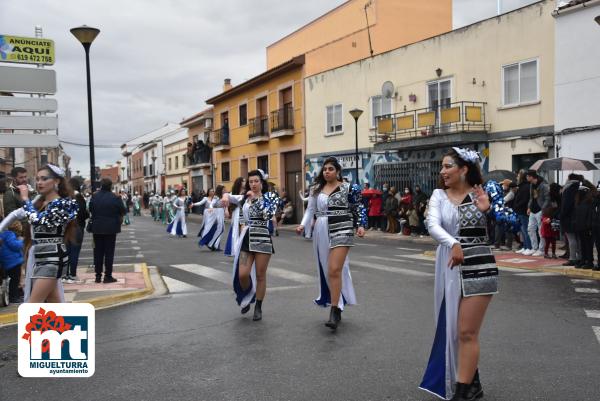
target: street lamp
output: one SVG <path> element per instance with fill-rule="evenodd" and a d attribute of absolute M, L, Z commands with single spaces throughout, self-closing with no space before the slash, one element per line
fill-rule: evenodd
<path fill-rule="evenodd" d="M 349 112 L 354 119 L 355 121 L 355 169 L 356 183 L 360 185 L 359 174 L 359 169 L 358 165 L 359 165 L 358 142 L 358 134 L 357 123 L 360 116 L 361 116 L 363 112 L 364 111 L 357 108 L 355 108 L 349 111 Z"/>
<path fill-rule="evenodd" d="M 92 106 L 91 93 L 90 67 L 89 64 L 89 50 L 92 43 L 101 30 L 84 25 L 83 26 L 71 29 L 70 31 L 80 42 L 83 46 L 85 51 L 86 59 L 87 87 L 88 109 L 89 138 L 90 158 L 90 182 L 92 193 L 94 192 L 95 172 L 94 136 L 93 131 Z"/>
<path fill-rule="evenodd" d="M 152 156 L 153 166 L 153 190 L 156 195 L 156 179 L 157 173 L 156 166 L 155 162 L 157 158 L 157 156 Z"/>

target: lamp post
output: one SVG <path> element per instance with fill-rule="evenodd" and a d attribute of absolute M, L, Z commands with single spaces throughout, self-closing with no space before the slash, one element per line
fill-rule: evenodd
<path fill-rule="evenodd" d="M 91 94 L 90 66 L 89 65 L 89 50 L 92 43 L 101 30 L 84 25 L 79 27 L 70 29 L 70 31 L 80 42 L 83 46 L 85 51 L 86 59 L 87 89 L 88 111 L 89 137 L 90 159 L 90 184 L 92 192 L 94 192 L 95 172 L 94 136 L 93 131 L 92 105 Z"/>
<path fill-rule="evenodd" d="M 357 123 L 359 118 L 363 112 L 363 110 L 356 108 L 353 109 L 348 112 L 351 114 L 355 121 L 355 169 L 356 183 L 360 185 L 359 174 L 359 169 L 358 165 L 359 165 L 358 142 L 358 134 Z"/>
<path fill-rule="evenodd" d="M 157 158 L 157 156 L 152 156 L 153 166 L 153 192 L 156 193 L 156 179 L 157 173 L 156 166 L 155 162 Z"/>

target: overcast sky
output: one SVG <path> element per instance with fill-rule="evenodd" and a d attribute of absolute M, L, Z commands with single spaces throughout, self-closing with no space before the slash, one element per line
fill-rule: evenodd
<path fill-rule="evenodd" d="M 2 11 L 0 15 L 0 33 L 21 36 L 34 36 L 34 25 L 42 25 L 45 37 L 55 40 L 56 64 L 52 67 L 57 71 L 60 139 L 87 144 L 88 138 L 84 51 L 79 42 L 70 34 L 69 29 L 84 24 L 98 28 L 102 31 L 90 48 L 95 141 L 97 145 L 119 145 L 129 139 L 160 127 L 169 122 L 177 122 L 205 108 L 204 100 L 220 92 L 224 78 L 229 77 L 235 85 L 264 71 L 266 64 L 266 46 L 340 4 L 345 0 L 200 0 L 120 0 L 2 0 Z M 461 26 L 494 14 L 497 0 L 454 0 L 454 27 Z M 72 171 L 81 170 L 83 176 L 89 169 L 88 147 L 62 145 L 72 158 Z M 120 158 L 119 149 L 96 149 L 96 164 L 102 166 L 113 163 Z M 519 0 L 503 0 L 503 11 L 533 1 Z"/>

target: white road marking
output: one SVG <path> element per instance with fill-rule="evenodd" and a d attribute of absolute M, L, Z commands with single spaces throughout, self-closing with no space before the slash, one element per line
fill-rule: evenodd
<path fill-rule="evenodd" d="M 366 246 L 375 247 L 379 245 L 373 244 L 359 243 L 355 243 L 355 245 L 360 246 Z"/>
<path fill-rule="evenodd" d="M 594 282 L 593 280 L 585 279 L 571 279 L 571 282 L 575 284 L 589 284 Z"/>
<path fill-rule="evenodd" d="M 298 282 L 300 283 L 307 284 L 313 283 L 317 281 L 317 278 L 315 277 L 281 268 L 269 266 L 267 270 L 267 275 L 273 275 L 277 277 Z"/>
<path fill-rule="evenodd" d="M 593 326 L 592 328 L 594 332 L 599 343 L 600 343 L 600 326 Z"/>
<path fill-rule="evenodd" d="M 588 318 L 595 318 L 600 319 L 600 310 L 584 310 L 585 313 Z"/>
<path fill-rule="evenodd" d="M 197 264 L 181 264 L 177 265 L 172 265 L 172 267 L 205 277 L 222 283 L 228 285 L 232 285 L 232 278 L 231 274 L 206 266 L 201 265 Z"/>
<path fill-rule="evenodd" d="M 582 293 L 586 293 L 595 294 L 600 293 L 600 290 L 593 288 L 575 288 L 575 292 Z"/>
<path fill-rule="evenodd" d="M 179 280 L 174 279 L 170 277 L 162 275 L 162 277 L 169 290 L 171 293 L 182 292 L 200 292 L 205 291 L 201 288 Z"/>
<path fill-rule="evenodd" d="M 365 262 L 351 262 L 351 265 L 355 267 L 364 267 L 384 271 L 408 275 L 426 277 L 431 277 L 435 275 L 432 273 L 425 272 L 408 269 L 401 268 L 382 265 Z"/>
<path fill-rule="evenodd" d="M 400 247 L 396 247 L 396 249 L 400 250 L 413 251 L 422 252 L 422 250 L 417 248 L 412 248 Z"/>

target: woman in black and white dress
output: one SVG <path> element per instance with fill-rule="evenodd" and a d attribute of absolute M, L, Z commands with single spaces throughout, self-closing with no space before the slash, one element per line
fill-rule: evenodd
<path fill-rule="evenodd" d="M 364 228 L 367 223 L 366 212 L 361 200 L 361 190 L 358 184 L 351 185 L 342 181 L 341 174 L 343 169 L 335 157 L 327 157 L 311 189 L 307 208 L 300 226 L 296 227 L 296 233 L 301 234 L 304 230 L 306 238 L 310 238 L 312 233 L 314 253 L 317 261 L 320 290 L 319 296 L 314 302 L 318 305 L 324 307 L 331 305 L 330 319 L 324 324 L 333 330 L 337 329 L 345 304 L 353 305 L 357 303 L 350 272 L 348 255 L 350 247 L 354 246 L 353 236 L 355 227 L 359 237 L 364 236 Z M 312 224 L 316 216 L 316 223 Z"/>
<path fill-rule="evenodd" d="M 53 302 L 64 302 L 64 293 L 61 281 L 63 271 L 67 272 L 69 260 L 66 244 L 74 242 L 77 228 L 75 219 L 78 211 L 78 203 L 73 197 L 73 192 L 65 178 L 65 174 L 62 168 L 49 164 L 38 170 L 36 177 L 36 185 L 39 195 L 33 201 L 29 199 L 29 190 L 27 185 L 18 186 L 21 198 L 26 203 L 23 207 L 10 213 L 0 224 L 0 231 L 5 231 L 13 221 L 27 219 L 30 225 L 32 245 L 29 250 L 27 260 L 24 302 L 36 303 Z"/>
<path fill-rule="evenodd" d="M 200 201 L 192 204 L 192 207 L 205 205 L 202 226 L 198 234 L 200 238 L 198 243 L 200 247 L 206 246 L 212 251 L 216 251 L 220 250 L 220 244 L 222 235 L 224 231 L 224 204 L 222 203 L 220 198 L 223 196 L 224 186 L 218 185 L 215 190 L 209 188 L 208 195 Z"/>
<path fill-rule="evenodd" d="M 434 295 L 436 320 L 436 331 L 429 361 L 420 388 L 434 394 L 443 399 L 451 399 L 455 401 L 475 400 L 483 395 L 478 371 L 479 349 L 479 332 L 488 306 L 492 297 L 498 290 L 498 271 L 493 254 L 488 244 L 486 214 L 491 209 L 488 195 L 481 186 L 482 182 L 478 153 L 469 149 L 453 148 L 443 157 L 441 173 L 441 188 L 434 191 L 430 199 L 427 223 L 429 233 L 439 244 L 436 254 Z"/>
<path fill-rule="evenodd" d="M 242 315 L 250 310 L 250 304 L 256 302 L 253 320 L 262 320 L 262 303 L 266 294 L 266 276 L 268 264 L 271 256 L 274 252 L 271 235 L 268 226 L 276 211 L 279 198 L 275 193 L 269 192 L 265 173 L 261 170 L 254 170 L 248 173 L 245 195 L 235 195 L 225 194 L 224 199 L 225 204 L 230 203 L 240 205 L 242 208 L 244 223 L 239 239 L 234 249 L 233 280 L 233 287 L 236 294 L 236 301 L 242 308 Z"/>

